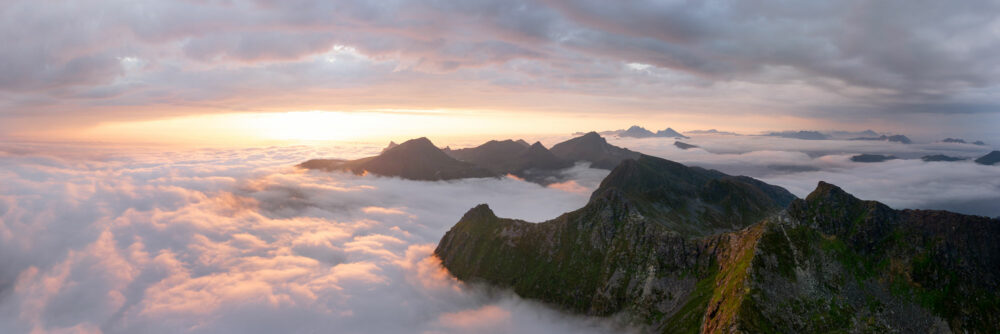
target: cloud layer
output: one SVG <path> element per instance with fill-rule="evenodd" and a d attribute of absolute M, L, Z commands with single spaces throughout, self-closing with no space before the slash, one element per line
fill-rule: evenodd
<path fill-rule="evenodd" d="M 0 3 L 0 37 L 7 49 L 0 57 L 0 115 L 11 124 L 38 126 L 39 119 L 84 121 L 153 118 L 182 113 L 327 109 L 356 110 L 391 107 L 432 108 L 471 108 L 528 111 L 618 112 L 650 116 L 666 108 L 679 113 L 747 113 L 844 120 L 875 118 L 908 123 L 903 114 L 995 114 L 1000 73 L 997 2 L 969 0 L 958 5 L 927 1 L 912 2 L 820 1 L 793 3 L 770 1 L 630 1 L 626 3 L 552 0 L 528 1 L 296 1 L 245 0 L 231 1 L 61 1 L 41 3 L 23 0 Z M 952 126 L 977 126 L 964 119 L 950 121 Z"/>
<path fill-rule="evenodd" d="M 292 170 L 288 166 L 318 152 L 308 147 L 172 152 L 135 151 L 101 148 L 79 148 L 77 156 L 63 157 L 58 147 L 30 146 L 17 150 L 7 147 L 0 150 L 0 277 L 0 332 L 153 333 L 222 333 L 324 332 L 359 333 L 510 333 L 605 332 L 619 329 L 613 322 L 565 315 L 504 292 L 466 286 L 451 278 L 430 255 L 439 238 L 469 207 L 487 202 L 501 215 L 541 221 L 582 205 L 606 172 L 579 167 L 572 170 L 576 187 L 547 188 L 513 179 L 480 179 L 437 183 Z M 367 154 L 375 147 L 336 151 L 338 155 Z"/>

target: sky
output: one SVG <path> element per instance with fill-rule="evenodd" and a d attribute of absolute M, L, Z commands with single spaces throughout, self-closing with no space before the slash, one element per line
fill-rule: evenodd
<path fill-rule="evenodd" d="M 386 138 L 395 135 L 443 134 L 554 133 L 620 128 L 635 124 L 686 131 L 712 128 L 749 133 L 773 130 L 875 130 L 934 140 L 946 137 L 997 138 L 1000 112 L 1000 3 L 986 0 L 951 3 L 936 1 L 576 1 L 554 0 L 395 1 L 243 0 L 170 1 L 6 1 L 0 2 L 0 123 L 0 139 L 43 141 L 63 140 L 136 143 L 237 144 L 287 140 Z"/>

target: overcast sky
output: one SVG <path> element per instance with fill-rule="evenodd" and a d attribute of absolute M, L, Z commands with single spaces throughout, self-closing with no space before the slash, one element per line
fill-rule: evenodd
<path fill-rule="evenodd" d="M 146 120 L 211 113 L 321 110 L 359 112 L 378 110 L 460 110 L 529 118 L 533 115 L 581 116 L 624 123 L 671 125 L 689 130 L 702 126 L 740 130 L 852 128 L 936 135 L 987 135 L 1000 124 L 1000 4 L 996 1 L 600 1 L 438 0 L 350 1 L 289 0 L 108 1 L 0 1 L 0 137 L 56 128 L 86 128 L 102 122 Z"/>

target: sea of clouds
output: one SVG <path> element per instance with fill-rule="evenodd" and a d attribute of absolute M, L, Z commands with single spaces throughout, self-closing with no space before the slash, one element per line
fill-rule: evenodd
<path fill-rule="evenodd" d="M 486 202 L 501 216 L 541 221 L 582 206 L 606 172 L 579 166 L 570 170 L 572 181 L 545 187 L 510 178 L 465 180 L 449 182 L 421 182 L 379 177 L 303 171 L 290 167 L 307 158 L 322 156 L 353 157 L 378 152 L 378 146 L 306 147 L 182 151 L 7 145 L 0 148 L 0 333 L 290 333 L 294 332 L 381 333 L 582 333 L 621 330 L 613 322 L 566 315 L 507 293 L 466 286 L 449 276 L 431 254 L 439 238 L 471 207 Z"/>
<path fill-rule="evenodd" d="M 567 171 L 569 180 L 546 187 L 512 178 L 427 182 L 300 170 L 291 166 L 308 158 L 327 157 L 353 158 L 378 153 L 382 144 L 355 144 L 227 149 L 177 150 L 11 143 L 0 144 L 0 333 L 219 333 L 327 332 L 350 333 L 573 333 L 634 331 L 615 321 L 568 315 L 509 293 L 466 285 L 450 277 L 431 254 L 438 240 L 469 208 L 487 202 L 499 216 L 542 222 L 582 206 L 607 172 L 579 165 Z M 877 199 L 896 208 L 944 209 L 991 216 L 1000 216 L 1000 167 L 963 162 L 925 162 L 914 158 L 867 164 L 850 162 L 850 154 L 877 153 L 910 156 L 931 153 L 978 157 L 989 148 L 876 142 L 813 141 L 768 137 L 712 135 L 684 140 L 703 148 L 680 151 L 669 138 L 608 139 L 614 144 L 688 164 L 758 177 L 805 197 L 820 179 L 831 182 L 864 199 Z"/>

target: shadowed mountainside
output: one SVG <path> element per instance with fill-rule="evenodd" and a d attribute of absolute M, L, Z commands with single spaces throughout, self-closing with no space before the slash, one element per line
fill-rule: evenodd
<path fill-rule="evenodd" d="M 637 160 L 626 160 L 611 172 L 584 207 L 539 224 L 496 217 L 486 204 L 472 208 L 442 239 L 434 252 L 453 275 L 464 281 L 489 283 L 570 311 L 601 317 L 623 313 L 654 332 L 672 333 L 717 332 L 996 332 L 1000 325 L 1000 241 L 1000 221 L 942 211 L 894 210 L 878 202 L 859 200 L 835 186 L 821 182 L 806 199 L 796 199 L 785 190 L 747 177 L 733 177 L 714 171 L 690 167 L 644 155 Z"/>
<path fill-rule="evenodd" d="M 413 139 L 398 145 L 391 143 L 380 155 L 350 161 L 337 159 L 314 159 L 301 163 L 296 167 L 329 171 L 348 171 L 358 174 L 371 173 L 384 176 L 392 176 L 415 180 L 444 180 L 483 177 L 498 177 L 508 174 L 512 174 L 531 182 L 546 184 L 564 179 L 563 170 L 573 166 L 575 162 L 590 162 L 593 168 L 611 169 L 624 159 L 637 158 L 640 154 L 608 144 L 600 135 L 593 132 L 555 145 L 550 151 L 539 142 L 530 145 L 522 140 L 492 140 L 477 147 L 458 149 L 439 149 L 426 138 Z"/>
<path fill-rule="evenodd" d="M 396 176 L 407 179 L 416 180 L 443 180 L 484 177 L 497 177 L 497 173 L 471 163 L 459 161 L 447 155 L 426 138 L 421 138 L 409 140 L 396 146 L 387 147 L 381 155 L 349 161 L 330 159 L 321 159 L 309 160 L 297 166 L 301 168 L 325 170 L 329 171 L 340 170 L 361 174 L 368 172 L 385 176 Z"/>

